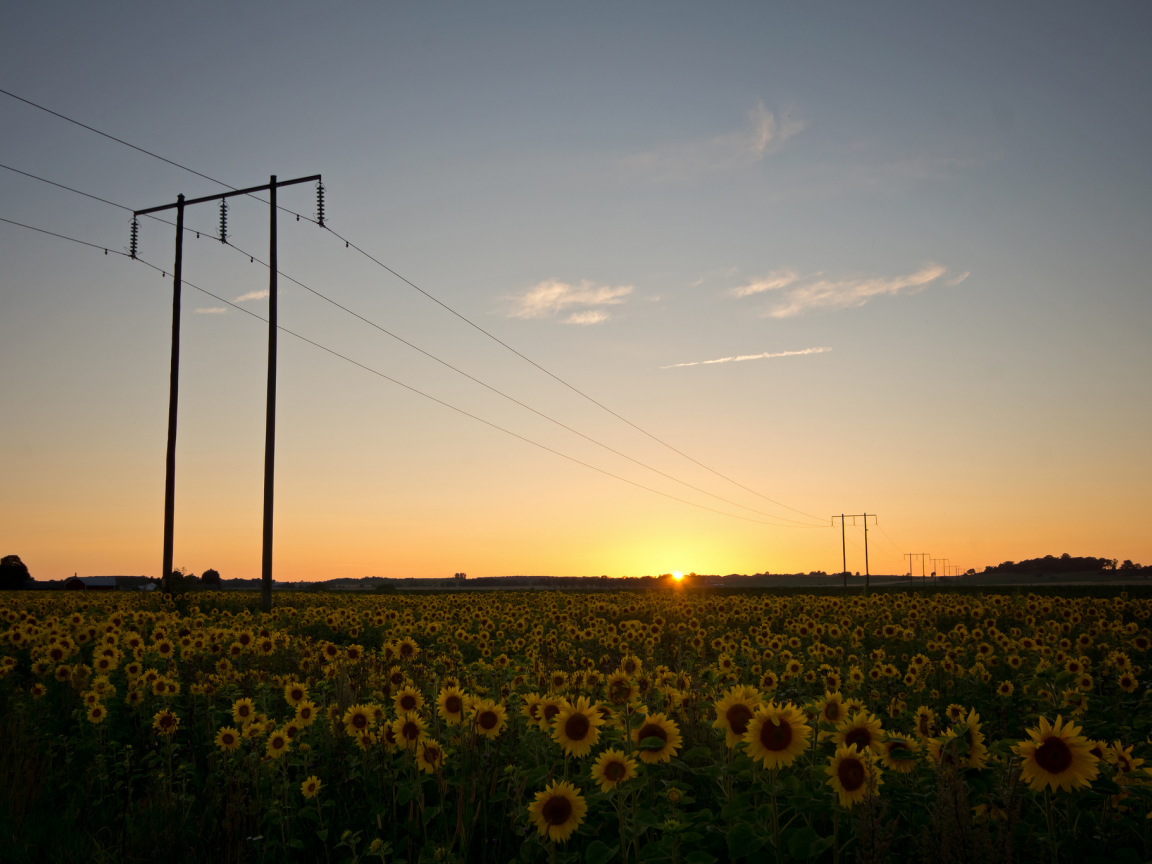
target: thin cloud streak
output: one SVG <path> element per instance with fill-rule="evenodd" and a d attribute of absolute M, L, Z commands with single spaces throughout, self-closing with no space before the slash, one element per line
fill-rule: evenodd
<path fill-rule="evenodd" d="M 198 308 L 194 311 L 199 314 L 222 314 L 227 312 L 226 307 L 212 307 L 208 308 Z"/>
<path fill-rule="evenodd" d="M 547 280 L 537 284 L 521 295 L 506 298 L 511 304 L 509 317 L 525 319 L 547 318 L 577 307 L 598 307 L 618 305 L 625 302 L 625 298 L 635 290 L 633 285 L 614 286 L 599 285 L 584 279 L 578 284 L 565 283 L 555 280 Z M 607 311 L 599 308 L 590 308 L 585 311 L 575 311 L 566 319 L 566 323 L 583 324 L 601 323 L 610 317 Z"/>
<path fill-rule="evenodd" d="M 718 364 L 754 360 L 825 353 L 834 350 L 830 347 L 813 347 L 805 349 L 790 351 L 761 353 L 761 354 L 733 356 L 711 360 L 673 364 L 659 368 L 666 369 L 693 366 Z"/>
<path fill-rule="evenodd" d="M 760 102 L 747 113 L 752 129 L 747 131 L 730 133 L 706 140 L 670 145 L 626 158 L 620 164 L 629 172 L 641 175 L 654 182 L 686 182 L 706 174 L 721 172 L 751 165 L 779 149 L 786 140 L 807 128 L 807 122 L 786 115 L 781 122 Z"/>
<path fill-rule="evenodd" d="M 792 284 L 800 279 L 799 273 L 790 267 L 782 270 L 773 271 L 763 278 L 755 280 L 746 285 L 732 289 L 730 293 L 737 298 L 748 296 L 766 291 L 779 289 Z"/>
<path fill-rule="evenodd" d="M 249 292 L 236 298 L 236 302 L 243 302 L 249 300 L 261 299 L 270 296 L 270 289 L 262 289 Z"/>

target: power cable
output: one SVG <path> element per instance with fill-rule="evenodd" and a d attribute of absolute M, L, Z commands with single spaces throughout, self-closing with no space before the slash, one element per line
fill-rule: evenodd
<path fill-rule="evenodd" d="M 413 387 L 278 324 L 277 329 L 321 350 L 418 395 L 510 436 L 572 462 L 612 478 L 660 496 L 710 512 L 736 519 L 779 528 L 793 528 L 798 526 L 781 525 L 725 512 L 672 495 L 625 478 L 563 453 L 491 422 Z M 167 271 L 139 257 L 133 259 L 128 254 L 43 229 L 0 217 L 0 221 L 89 247 L 137 261 L 167 277 Z M 267 319 L 186 280 L 180 283 L 267 324 Z"/>
<path fill-rule="evenodd" d="M 347 248 L 352 248 L 407 284 L 486 336 L 580 396 L 673 452 L 726 481 L 777 506 L 818 521 L 821 527 L 826 527 L 822 518 L 786 505 L 732 479 L 688 455 L 630 421 L 524 355 L 368 253 L 331 229 L 326 223 L 323 227 L 345 242 Z M 1 93 L 38 109 L 169 164 L 232 190 L 238 188 L 106 133 L 5 90 L 0 89 Z M 316 224 L 320 223 L 307 217 L 283 207 L 277 208 Z M 249 195 L 257 200 L 267 202 L 254 195 Z"/>
<path fill-rule="evenodd" d="M 296 279 L 278 270 L 278 274 L 316 296 L 392 338 L 507 400 L 572 433 L 612 453 L 688 488 L 728 504 L 778 521 L 789 522 L 805 527 L 819 527 L 755 509 L 699 488 L 623 453 L 559 421 L 483 381 L 412 343 Z M 87 197 L 105 204 L 132 212 L 129 208 L 117 203 L 0 163 L 0 167 L 59 188 Z M 224 240 L 225 245 L 267 268 L 268 263 Z M 176 224 L 160 219 L 170 225 Z M 185 231 L 195 231 L 186 227 Z"/>

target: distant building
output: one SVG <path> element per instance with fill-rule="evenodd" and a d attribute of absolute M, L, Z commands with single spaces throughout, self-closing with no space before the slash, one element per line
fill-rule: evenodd
<path fill-rule="evenodd" d="M 79 577 L 75 576 L 64 581 L 63 590 L 115 590 L 117 586 L 116 583 L 116 577 Z"/>

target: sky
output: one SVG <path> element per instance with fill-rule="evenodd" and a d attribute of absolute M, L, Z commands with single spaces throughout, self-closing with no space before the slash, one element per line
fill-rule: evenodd
<path fill-rule="evenodd" d="M 1064 552 L 1151 563 L 1152 287 L 1152 56 L 1145 48 L 1152 12 L 1145 4 L 987 3 L 180 4 L 16 4 L 0 32 L 0 88 L 236 188 L 322 173 L 329 226 L 380 264 L 310 222 L 280 213 L 279 294 L 279 324 L 347 359 L 281 332 L 278 369 L 274 577 L 283 581 L 360 577 L 812 572 L 864 571 L 863 519 L 833 528 L 832 515 L 869 513 L 868 566 L 873 574 L 907 572 L 905 553 L 927 553 L 941 572 Z M 96 244 L 97 250 L 0 222 L 0 554 L 19 554 L 37 580 L 79 575 L 161 575 L 174 228 L 141 218 L 139 263 L 101 250 L 126 251 L 131 213 L 0 168 L 0 217 Z M 174 566 L 241 579 L 260 575 L 267 340 L 267 261 L 269 208 L 250 198 L 231 199 L 229 247 L 216 241 L 217 204 L 187 208 L 184 279 L 182 305 Z M 224 187 L 0 93 L 0 163 L 135 210 L 223 191 Z M 314 217 L 315 189 L 309 184 L 279 190 L 281 206 Z"/>

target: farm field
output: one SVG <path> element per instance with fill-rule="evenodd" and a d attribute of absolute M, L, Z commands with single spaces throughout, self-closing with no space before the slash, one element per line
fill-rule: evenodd
<path fill-rule="evenodd" d="M 1077 595 L 979 592 L 726 593 L 693 591 L 456 593 L 425 596 L 306 593 L 280 595 L 270 616 L 256 611 L 254 595 L 205 591 L 172 597 L 122 592 L 10 592 L 0 595 L 0 825 L 5 861 L 633 862 L 798 861 L 849 862 L 1148 861 L 1152 776 L 1146 771 L 1152 708 L 1141 665 L 1151 644 L 1152 599 L 1100 586 Z"/>

